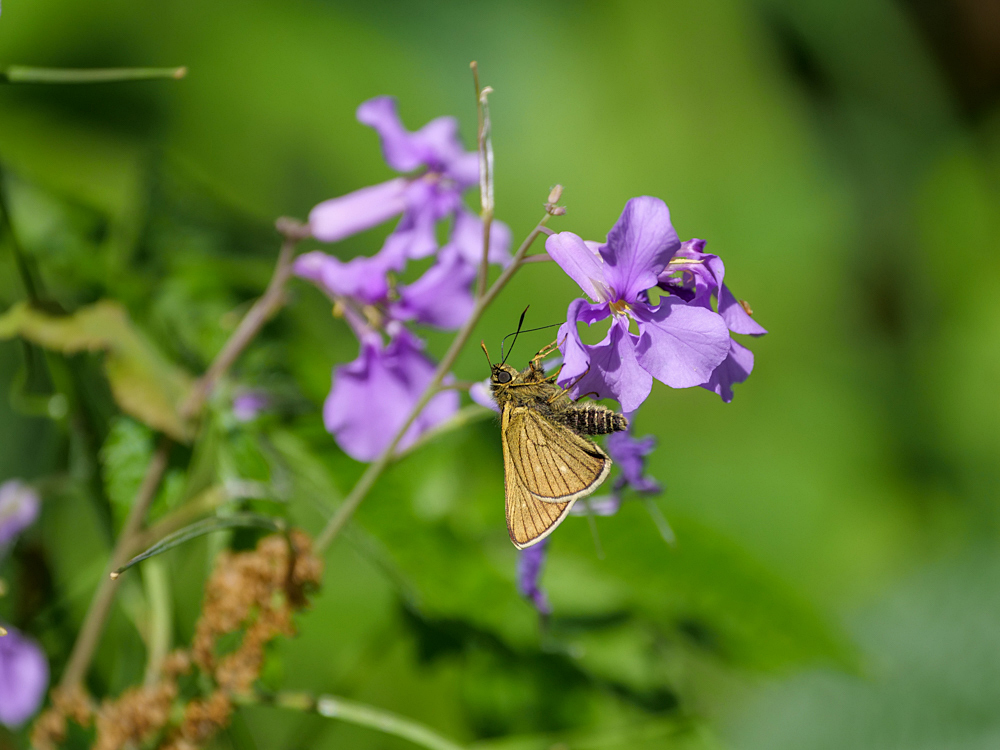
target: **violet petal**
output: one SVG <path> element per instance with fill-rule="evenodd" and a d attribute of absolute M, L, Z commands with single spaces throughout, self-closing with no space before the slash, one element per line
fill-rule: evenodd
<path fill-rule="evenodd" d="M 335 368 L 332 389 L 324 405 L 324 423 L 345 453 L 360 461 L 372 461 L 385 449 L 432 378 L 435 366 L 422 352 L 419 342 L 403 329 L 384 350 L 375 336 L 363 339 L 361 353 L 356 361 Z M 458 409 L 458 393 L 448 390 L 435 396 L 399 442 L 400 451 L 412 444 L 421 433 L 449 417 Z"/>
<path fill-rule="evenodd" d="M 501 411 L 492 395 L 490 378 L 487 378 L 482 381 L 477 382 L 472 385 L 469 390 L 470 397 L 474 403 L 499 413 Z"/>
<path fill-rule="evenodd" d="M 31 487 L 18 480 L 14 479 L 0 484 L 0 557 L 5 547 L 9 545 L 28 527 L 35 522 L 39 514 L 40 508 L 40 501 L 37 492 Z"/>
<path fill-rule="evenodd" d="M 456 213 L 450 239 L 448 245 L 455 247 L 470 265 L 478 269 L 482 260 L 483 228 L 481 217 L 461 207 Z M 491 224 L 490 234 L 489 263 L 505 266 L 510 262 L 511 231 L 503 222 L 494 220 Z"/>
<path fill-rule="evenodd" d="M 604 263 L 604 280 L 614 291 L 617 298 L 631 302 L 637 299 L 639 294 L 656 285 L 658 277 L 681 244 L 671 223 L 669 210 L 663 201 L 655 197 L 643 196 L 628 201 L 620 217 L 609 233 L 607 245 L 600 250 Z"/>
<path fill-rule="evenodd" d="M 718 304 L 719 312 L 725 320 L 731 331 L 741 334 L 758 335 L 766 334 L 767 330 L 761 326 L 747 313 L 728 288 L 723 283 Z"/>
<path fill-rule="evenodd" d="M 517 570 L 518 590 L 521 595 L 530 601 L 539 612 L 544 615 L 550 614 L 552 609 L 545 591 L 541 588 L 540 581 L 550 539 L 546 538 L 538 543 L 520 551 L 518 555 Z"/>
<path fill-rule="evenodd" d="M 12 728 L 22 725 L 38 711 L 44 699 L 49 677 L 49 667 L 45 654 L 36 642 L 9 626 L 7 635 L 0 637 L 0 723 Z"/>
<path fill-rule="evenodd" d="M 726 357 L 729 351 L 729 331 L 721 316 L 703 307 L 687 304 L 675 298 L 662 298 L 658 308 L 634 307 L 633 311 L 638 321 L 640 333 L 637 356 L 641 366 L 659 380 L 674 388 L 692 387 L 707 382 L 713 371 Z M 628 412 L 634 407 L 622 405 Z"/>
<path fill-rule="evenodd" d="M 567 322 L 561 325 L 557 334 L 557 343 L 564 359 L 559 381 L 563 385 L 573 382 L 586 371 L 590 363 L 590 354 L 580 338 L 577 326 L 578 321 L 585 322 L 589 325 L 599 320 L 606 319 L 611 314 L 606 304 L 591 304 L 579 297 L 570 303 L 567 313 Z"/>
<path fill-rule="evenodd" d="M 458 138 L 457 122 L 452 117 L 443 117 L 433 120 L 416 132 L 410 132 L 403 125 L 399 117 L 395 98 L 382 96 L 363 102 L 357 110 L 357 119 L 376 130 L 380 138 L 383 154 L 387 163 L 399 172 L 408 172 L 424 167 L 434 172 L 445 172 L 450 165 L 463 157 L 465 152 Z"/>
<path fill-rule="evenodd" d="M 463 324 L 471 313 L 475 303 L 470 286 L 478 274 L 476 268 L 468 263 L 457 251 L 445 247 L 439 256 L 438 261 L 413 283 L 398 287 L 399 300 L 390 307 L 391 316 L 399 320 L 412 320 L 446 330 L 458 329 Z"/>
<path fill-rule="evenodd" d="M 607 303 L 611 301 L 611 293 L 604 279 L 604 265 L 600 256 L 596 255 L 580 237 L 570 232 L 561 232 L 548 237 L 546 241 L 546 250 L 551 259 L 557 263 L 581 288 L 593 302 Z"/>
<path fill-rule="evenodd" d="M 752 351 L 733 340 L 730 344 L 731 348 L 728 356 L 713 372 L 711 378 L 701 386 L 718 394 L 724 402 L 729 403 L 733 398 L 732 384 L 744 382 L 748 378 L 753 369 L 754 363 L 754 356 Z"/>
<path fill-rule="evenodd" d="M 656 443 L 655 437 L 649 436 L 639 439 L 633 437 L 629 431 L 612 433 L 608 437 L 605 444 L 608 452 L 612 459 L 619 467 L 621 474 L 615 486 L 616 491 L 619 492 L 626 487 L 631 487 L 639 493 L 653 494 L 661 492 L 663 487 L 653 478 L 644 475 L 646 458 L 654 450 Z"/>
<path fill-rule="evenodd" d="M 313 208 L 309 216 L 310 231 L 316 239 L 326 242 L 335 242 L 376 226 L 403 212 L 407 205 L 406 195 L 408 182 L 405 178 L 397 178 L 386 182 L 360 189 L 339 197 L 322 202 Z"/>
<path fill-rule="evenodd" d="M 638 363 L 636 349 L 639 339 L 627 330 L 627 321 L 617 316 L 613 321 L 605 339 L 597 345 L 583 347 L 589 357 L 589 369 L 575 380 L 576 384 L 571 390 L 575 399 L 589 394 L 597 399 L 612 398 L 618 400 L 624 411 L 631 411 L 639 407 L 651 391 L 653 377 Z M 565 368 L 559 379 L 560 386 L 568 387 L 575 379 L 567 376 Z"/>
<path fill-rule="evenodd" d="M 359 256 L 345 262 L 320 251 L 313 251 L 300 256 L 294 261 L 293 270 L 296 275 L 311 280 L 331 295 L 349 297 L 371 305 L 382 300 L 388 295 L 388 284 L 387 275 L 390 270 L 398 271 L 402 267 L 399 261 L 384 250 L 373 257 Z"/>

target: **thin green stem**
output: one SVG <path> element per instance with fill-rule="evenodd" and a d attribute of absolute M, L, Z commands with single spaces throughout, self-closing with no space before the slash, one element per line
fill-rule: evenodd
<path fill-rule="evenodd" d="M 116 541 L 108 564 L 91 601 L 59 685 L 60 689 L 67 690 L 77 687 L 82 683 L 99 641 L 112 607 L 119 583 L 111 574 L 128 561 L 142 535 L 143 523 L 166 469 L 171 442 L 164 436 L 154 453 L 125 523 Z M 193 417 L 201 410 L 211 389 L 270 317 L 277 312 L 284 300 L 284 287 L 291 274 L 291 262 L 296 244 L 308 234 L 308 228 L 292 220 L 283 219 L 278 221 L 278 228 L 285 238 L 275 271 L 265 293 L 245 316 L 205 375 L 197 382 L 187 403 L 188 414 Z"/>
<path fill-rule="evenodd" d="M 271 696 L 255 695 L 234 697 L 234 701 L 241 704 L 263 704 L 293 710 L 313 712 L 325 717 L 337 719 L 399 737 L 431 750 L 464 750 L 461 746 L 442 736 L 428 727 L 405 717 L 365 704 L 330 695 L 314 696 L 308 693 L 283 692 Z"/>
<path fill-rule="evenodd" d="M 517 250 L 512 261 L 490 288 L 478 298 L 471 314 L 457 334 L 438 366 L 430 382 L 389 444 L 363 474 L 317 538 L 316 551 L 322 553 L 342 529 L 388 465 L 394 460 L 397 446 L 411 425 L 430 400 L 438 391 L 445 376 L 453 366 L 467 341 L 485 311 L 521 265 L 525 255 L 550 218 L 547 212 Z"/>
<path fill-rule="evenodd" d="M 17 84 L 29 83 L 42 84 L 77 84 L 100 83 L 155 79 L 181 79 L 187 75 L 187 67 L 149 68 L 96 68 L 90 69 L 50 68 L 12 65 L 0 70 L 0 83 Z"/>
<path fill-rule="evenodd" d="M 147 687 L 156 683 L 160 676 L 160 668 L 170 649 L 173 623 L 173 609 L 169 574 L 164 560 L 152 560 L 144 567 L 143 580 L 148 606 L 147 659 L 144 682 Z"/>
<path fill-rule="evenodd" d="M 146 514 L 156 495 L 156 491 L 166 469 L 171 443 L 170 438 L 162 437 L 147 467 L 146 472 L 103 575 L 94 594 L 60 682 L 60 689 L 65 691 L 80 686 L 95 651 L 115 597 L 119 583 L 110 574 L 126 561 Z"/>

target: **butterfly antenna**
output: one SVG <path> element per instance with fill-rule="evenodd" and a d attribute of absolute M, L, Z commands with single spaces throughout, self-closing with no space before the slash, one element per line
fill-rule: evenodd
<path fill-rule="evenodd" d="M 487 360 L 490 365 L 491 369 L 493 365 L 493 364 L 484 342 L 485 341 L 481 341 L 481 346 L 486 356 Z"/>
<path fill-rule="evenodd" d="M 522 311 L 519 321 L 517 329 L 513 335 L 514 337 L 511 347 L 507 354 L 508 357 L 511 350 L 512 351 L 514 344 L 516 344 L 516 340 L 522 328 L 523 322 L 530 305 Z M 501 344 L 501 365 L 505 364 L 506 358 L 503 353 L 504 343 L 509 336 L 505 337 Z"/>

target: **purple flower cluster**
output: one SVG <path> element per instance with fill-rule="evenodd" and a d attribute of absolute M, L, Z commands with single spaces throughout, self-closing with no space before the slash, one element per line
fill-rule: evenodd
<path fill-rule="evenodd" d="M 551 538 L 546 538 L 540 542 L 523 550 L 518 553 L 517 572 L 518 592 L 525 598 L 529 600 L 539 613 L 546 615 L 550 614 L 552 609 L 545 591 L 541 588 L 540 581 L 542 571 L 547 554 L 547 550 Z"/>
<path fill-rule="evenodd" d="M 296 259 L 295 274 L 314 282 L 332 298 L 359 338 L 361 350 L 357 360 L 334 369 L 332 387 L 324 408 L 325 425 L 345 452 L 359 460 L 372 461 L 386 447 L 430 380 L 435 366 L 423 351 L 422 342 L 404 324 L 421 324 L 444 330 L 456 330 L 466 321 L 474 306 L 472 288 L 482 256 L 483 222 L 463 204 L 462 193 L 479 182 L 478 154 L 465 151 L 457 136 L 457 122 L 451 117 L 438 118 L 412 133 L 401 124 L 393 98 L 381 97 L 364 102 L 357 111 L 358 120 L 377 131 L 386 163 L 403 176 L 323 202 L 312 210 L 309 224 L 314 238 L 333 243 L 399 216 L 397 225 L 376 255 L 344 261 L 320 251 L 307 253 Z M 405 448 L 426 430 L 448 418 L 459 408 L 459 398 L 455 392 L 443 392 L 431 400 L 398 447 Z M 491 224 L 489 261 L 503 266 L 509 262 L 510 234 L 504 223 Z M 430 257 L 435 261 L 419 278 L 408 284 L 394 283 L 410 261 Z M 448 242 L 439 247 L 437 229 L 443 221 L 449 224 Z"/>
<path fill-rule="evenodd" d="M 48 664 L 44 653 L 37 643 L 12 627 L 6 627 L 7 634 L 0 636 L 0 723 L 10 727 L 20 726 L 37 712 L 43 700 L 49 677 Z M 33 490 L 19 481 L 11 480 L 0 485 L 0 559 L 22 531 L 36 520 L 39 512 L 39 497 Z"/>
<path fill-rule="evenodd" d="M 573 394 L 617 399 L 626 412 L 634 411 L 649 396 L 654 378 L 674 388 L 701 386 L 718 393 L 727 401 L 732 399 L 731 384 L 745 380 L 754 364 L 751 352 L 731 339 L 730 332 L 758 335 L 765 333 L 723 284 L 724 268 L 717 256 L 701 253 L 705 243 L 699 239 L 681 243 L 672 225 L 668 207 L 656 197 L 631 198 L 604 243 L 587 242 L 569 231 L 551 235 L 545 244 L 549 255 L 581 288 L 591 301 L 581 298 L 570 303 L 566 322 L 559 330 L 559 344 L 565 360 L 558 383 L 572 389 Z M 595 346 L 582 343 L 578 330 L 578 321 L 589 325 L 611 317 L 612 321 L 606 337 Z M 648 292 L 655 288 L 663 294 L 655 303 Z M 717 299 L 717 310 L 712 307 L 712 297 Z"/>

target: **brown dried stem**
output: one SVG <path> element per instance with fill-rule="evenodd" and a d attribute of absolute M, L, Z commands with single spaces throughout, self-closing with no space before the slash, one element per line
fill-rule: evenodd
<path fill-rule="evenodd" d="M 474 80 L 478 116 L 477 147 L 479 158 L 479 173 L 481 208 L 480 216 L 483 230 L 483 246 L 481 263 L 477 278 L 476 297 L 481 298 L 486 291 L 489 262 L 490 233 L 495 210 L 493 165 L 494 159 L 491 136 L 491 124 L 487 97 L 492 91 L 491 87 L 480 88 L 477 61 L 470 63 Z"/>

